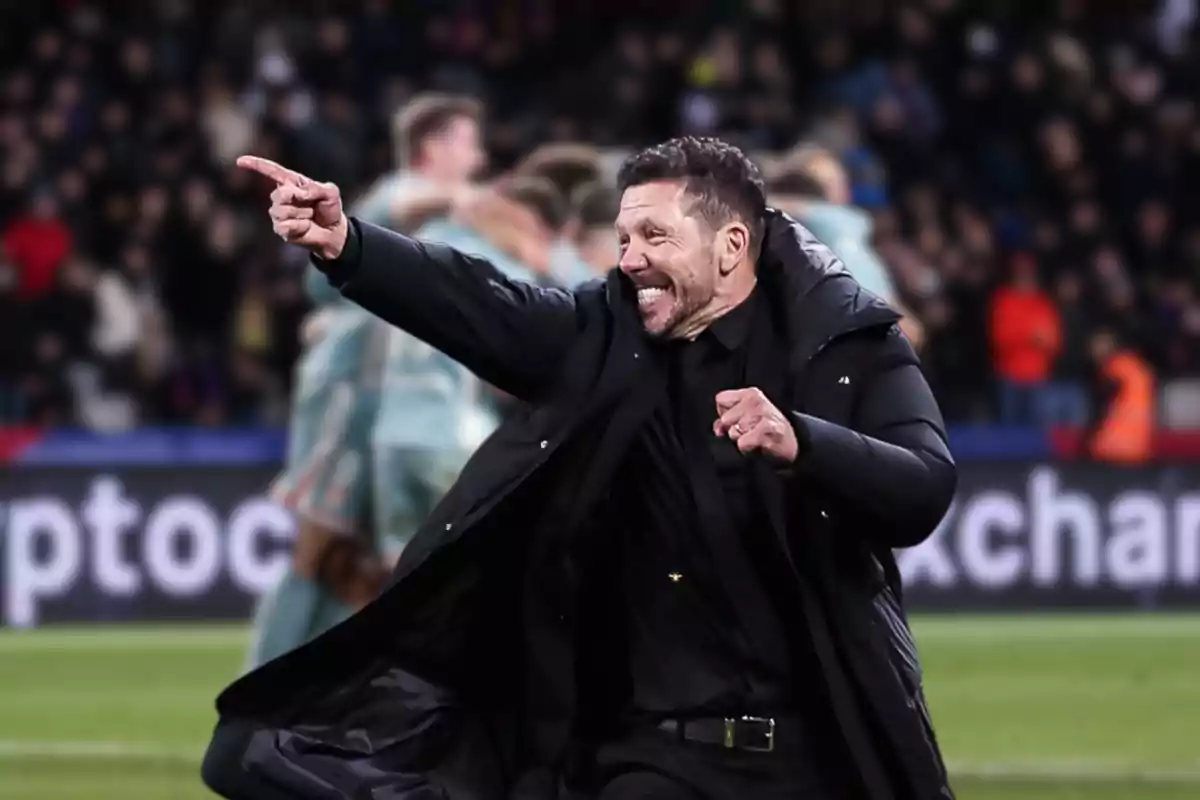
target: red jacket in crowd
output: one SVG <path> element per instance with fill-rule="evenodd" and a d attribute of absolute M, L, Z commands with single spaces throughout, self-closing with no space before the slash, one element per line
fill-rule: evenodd
<path fill-rule="evenodd" d="M 19 278 L 19 295 L 24 299 L 36 299 L 54 287 L 57 270 L 72 248 L 72 237 L 67 225 L 55 218 L 39 218 L 35 216 L 24 216 L 16 220 L 5 230 L 0 243 L 8 260 L 15 265 Z"/>
<path fill-rule="evenodd" d="M 997 290 L 991 299 L 989 330 L 995 373 L 1001 378 L 1021 384 L 1041 383 L 1049 379 L 1061 348 L 1061 319 L 1053 300 L 1036 286 L 1010 285 Z"/>

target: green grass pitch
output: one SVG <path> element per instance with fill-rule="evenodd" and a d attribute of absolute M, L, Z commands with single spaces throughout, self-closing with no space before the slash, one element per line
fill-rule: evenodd
<path fill-rule="evenodd" d="M 1046 616 L 1012 617 L 948 616 L 919 618 L 915 624 L 925 663 L 931 706 L 961 800 L 1200 800 L 1200 616 Z M 194 800 L 209 796 L 198 782 L 196 762 L 213 720 L 212 701 L 216 691 L 238 670 L 246 637 L 244 628 L 180 625 L 169 627 L 52 628 L 0 634 L 0 800 Z"/>

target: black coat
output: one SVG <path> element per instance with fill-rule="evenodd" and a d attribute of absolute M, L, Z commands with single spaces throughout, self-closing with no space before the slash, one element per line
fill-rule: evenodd
<path fill-rule="evenodd" d="M 485 262 L 356 221 L 359 237 L 347 259 L 355 266 L 341 289 L 348 298 L 438 347 L 526 405 L 484 444 L 405 551 L 388 590 L 366 609 L 316 640 L 238 680 L 217 699 L 222 719 L 203 767 L 206 782 L 227 798 L 262 798 L 281 786 L 280 797 L 502 800 L 521 773 L 524 797 L 552 798 L 550 771 L 571 759 L 570 732 L 584 711 L 575 705 L 572 626 L 573 569 L 560 544 L 587 515 L 578 492 L 580 473 L 613 460 L 593 457 L 604 447 L 625 447 L 640 422 L 629 399 L 638 393 L 644 337 L 631 284 L 618 272 L 572 293 L 511 282 Z M 750 364 L 751 384 L 776 387 L 774 401 L 793 414 L 803 455 L 790 474 L 758 461 L 756 485 L 773 525 L 767 534 L 781 568 L 778 588 L 792 601 L 821 686 L 804 689 L 828 698 L 833 729 L 853 758 L 855 787 L 844 796 L 928 800 L 951 796 L 923 698 L 916 652 L 905 620 L 893 550 L 926 539 L 947 510 L 957 482 L 940 415 L 911 348 L 896 329 L 897 313 L 858 286 L 826 248 L 789 217 L 774 215 L 759 268 L 760 284 L 789 357 L 786 364 Z M 528 646 L 560 666 L 531 676 L 521 658 Z"/>

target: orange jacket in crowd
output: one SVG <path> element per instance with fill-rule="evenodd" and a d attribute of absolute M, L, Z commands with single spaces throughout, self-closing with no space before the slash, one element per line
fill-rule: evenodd
<path fill-rule="evenodd" d="M 1152 453 L 1156 406 L 1155 377 L 1149 365 L 1133 351 L 1119 350 L 1105 361 L 1101 369 L 1103 378 L 1114 385 L 1113 398 L 1101 415 L 1100 422 L 1089 443 L 1090 452 L 1094 459 L 1115 463 L 1136 464 L 1149 460 Z"/>
<path fill-rule="evenodd" d="M 990 308 L 989 331 L 995 373 L 1001 378 L 1021 384 L 1041 383 L 1049 379 L 1061 347 L 1061 322 L 1057 308 L 1049 296 L 1040 290 L 1003 287 L 993 294 Z"/>

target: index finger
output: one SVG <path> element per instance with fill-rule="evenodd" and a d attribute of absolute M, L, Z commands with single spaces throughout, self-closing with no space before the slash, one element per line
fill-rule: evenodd
<path fill-rule="evenodd" d="M 748 390 L 744 389 L 736 389 L 734 390 L 725 390 L 718 393 L 715 397 L 716 404 L 719 411 L 723 411 L 730 408 L 743 399 Z"/>
<path fill-rule="evenodd" d="M 286 168 L 274 161 L 261 157 L 245 155 L 238 158 L 236 162 L 237 166 L 246 169 L 256 172 L 282 185 L 302 185 L 303 181 L 301 174 Z"/>

